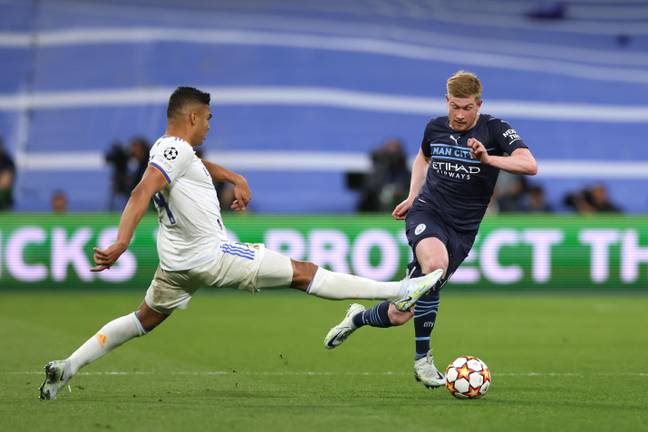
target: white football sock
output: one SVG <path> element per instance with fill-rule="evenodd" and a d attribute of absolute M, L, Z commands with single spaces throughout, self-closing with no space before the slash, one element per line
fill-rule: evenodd
<path fill-rule="evenodd" d="M 100 329 L 98 333 L 89 339 L 72 354 L 68 359 L 70 367 L 70 373 L 73 375 L 77 373 L 79 369 L 96 360 L 125 342 L 135 337 L 142 336 L 146 333 L 134 311 L 133 313 L 118 318 L 108 323 Z"/>
<path fill-rule="evenodd" d="M 315 274 L 307 291 L 310 294 L 320 297 L 330 299 L 380 299 L 389 300 L 401 297 L 404 293 L 404 288 L 400 282 L 378 282 L 371 279 L 340 273 L 335 273 L 320 267 Z"/>

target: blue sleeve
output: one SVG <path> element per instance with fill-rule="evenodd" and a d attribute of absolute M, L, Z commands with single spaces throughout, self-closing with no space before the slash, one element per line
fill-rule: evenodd
<path fill-rule="evenodd" d="M 528 148 L 516 130 L 512 128 L 508 122 L 497 119 L 490 120 L 490 123 L 492 132 L 498 147 L 503 153 L 510 154 L 515 150 L 519 148 Z"/>

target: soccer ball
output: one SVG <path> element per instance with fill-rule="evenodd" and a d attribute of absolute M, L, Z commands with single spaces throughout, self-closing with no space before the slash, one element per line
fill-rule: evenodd
<path fill-rule="evenodd" d="M 485 363 L 477 357 L 471 356 L 461 356 L 450 363 L 446 370 L 446 386 L 453 396 L 462 399 L 476 399 L 486 394 L 490 387 L 492 381 L 489 369 Z"/>

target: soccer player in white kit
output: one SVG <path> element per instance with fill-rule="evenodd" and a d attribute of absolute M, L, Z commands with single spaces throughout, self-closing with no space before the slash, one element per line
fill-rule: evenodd
<path fill-rule="evenodd" d="M 398 311 L 406 311 L 439 280 L 441 272 L 398 282 L 379 282 L 360 277 L 332 272 L 308 262 L 296 261 L 266 249 L 263 245 L 228 242 L 220 212 L 220 208 L 213 182 L 230 182 L 234 187 L 235 200 L 231 207 L 238 211 L 245 209 L 251 197 L 250 189 L 244 177 L 220 166 L 198 158 L 193 150 L 204 142 L 212 115 L 209 105 L 210 95 L 192 87 L 178 87 L 170 97 L 167 112 L 167 127 L 165 133 L 151 148 L 149 165 L 140 182 L 133 191 L 120 219 L 117 240 L 107 248 L 94 250 L 95 272 L 108 270 L 128 247 L 136 227 L 153 199 L 158 211 L 160 228 L 158 233 L 157 248 L 160 262 L 142 303 L 137 311 L 115 319 L 104 326 L 66 359 L 51 361 L 45 367 L 45 379 L 40 388 L 40 400 L 53 400 L 59 391 L 80 369 L 132 338 L 145 335 L 161 323 L 177 308 L 185 308 L 196 290 L 201 287 L 232 288 L 254 291 L 266 288 L 294 288 L 319 297 L 330 299 L 345 299 L 352 298 L 392 300 Z"/>

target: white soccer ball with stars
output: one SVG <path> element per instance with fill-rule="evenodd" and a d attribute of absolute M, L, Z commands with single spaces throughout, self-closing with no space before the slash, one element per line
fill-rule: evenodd
<path fill-rule="evenodd" d="M 492 382 L 490 371 L 486 364 L 478 358 L 473 356 L 461 356 L 450 363 L 446 370 L 446 386 L 452 395 L 461 399 L 473 399 L 480 398 L 488 392 Z"/>

